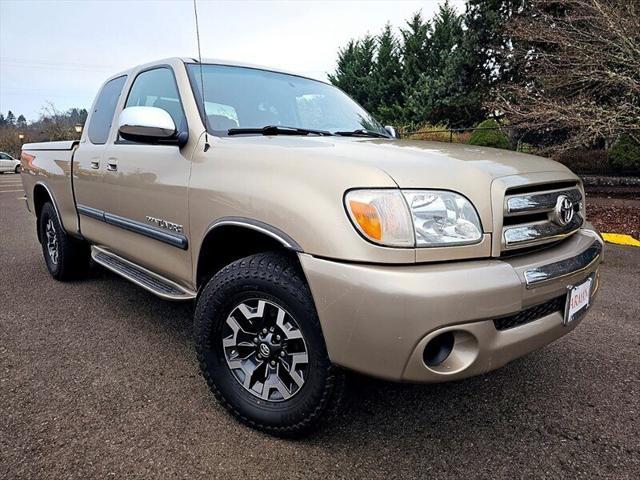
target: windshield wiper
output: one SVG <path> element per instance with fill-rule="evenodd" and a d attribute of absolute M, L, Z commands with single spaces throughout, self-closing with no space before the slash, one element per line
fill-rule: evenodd
<path fill-rule="evenodd" d="M 229 135 L 254 134 L 269 135 L 308 135 L 312 134 L 324 136 L 329 136 L 333 135 L 331 132 L 323 130 L 318 130 L 295 127 L 270 125 L 258 128 L 230 128 L 227 133 Z"/>
<path fill-rule="evenodd" d="M 363 136 L 381 138 L 390 138 L 388 135 L 378 132 L 365 129 L 359 129 L 351 131 L 338 131 L 333 134 L 343 136 Z"/>

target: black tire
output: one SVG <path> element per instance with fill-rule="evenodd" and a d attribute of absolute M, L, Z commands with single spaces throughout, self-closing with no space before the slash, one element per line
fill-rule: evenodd
<path fill-rule="evenodd" d="M 258 254 L 241 259 L 225 267 L 206 284 L 198 299 L 195 315 L 196 350 L 202 372 L 216 398 L 229 412 L 246 425 L 273 435 L 284 437 L 298 437 L 314 430 L 331 417 L 339 406 L 344 386 L 344 372 L 330 362 L 312 296 L 298 263 L 285 253 L 270 252 Z M 287 312 L 297 325 L 302 336 L 308 359 L 305 369 L 304 383 L 291 398 L 272 401 L 259 398 L 244 387 L 236 377 L 228 364 L 222 341 L 227 318 L 240 303 L 257 299 L 275 303 Z"/>
<path fill-rule="evenodd" d="M 43 205 L 38 218 L 39 237 L 46 265 L 49 272 L 55 279 L 62 281 L 76 279 L 86 274 L 90 261 L 90 253 L 89 246 L 86 242 L 69 236 L 62 228 L 55 209 L 50 201 Z M 54 239 L 58 256 L 52 254 L 49 248 L 49 238 Z M 49 227 L 49 237 L 47 232 Z"/>
<path fill-rule="evenodd" d="M 17 165 L 15 168 L 14 172 L 15 174 L 19 174 L 20 172 L 20 165 Z"/>

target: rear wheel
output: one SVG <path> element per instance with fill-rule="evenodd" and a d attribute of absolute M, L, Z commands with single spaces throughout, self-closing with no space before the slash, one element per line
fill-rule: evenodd
<path fill-rule="evenodd" d="M 20 172 L 20 165 L 17 165 L 15 168 L 14 172 L 15 174 L 19 174 Z"/>
<path fill-rule="evenodd" d="M 334 412 L 340 401 L 344 378 L 343 372 L 330 363 L 312 297 L 298 265 L 294 260 L 280 253 L 264 253 L 241 259 L 227 266 L 210 280 L 200 295 L 195 314 L 196 346 L 202 371 L 217 399 L 239 420 L 255 428 L 280 436 L 298 436 L 316 428 Z"/>
<path fill-rule="evenodd" d="M 39 236 L 45 261 L 50 274 L 55 278 L 62 281 L 77 278 L 85 274 L 88 269 L 90 258 L 89 247 L 86 242 L 69 236 L 62 228 L 56 212 L 51 202 L 46 202 L 42 208 L 38 220 Z"/>

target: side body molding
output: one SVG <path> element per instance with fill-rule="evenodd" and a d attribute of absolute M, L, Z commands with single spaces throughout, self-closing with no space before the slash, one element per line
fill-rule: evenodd
<path fill-rule="evenodd" d="M 227 217 L 222 217 L 212 223 L 206 231 L 205 236 L 213 230 L 223 226 L 238 226 L 248 228 L 260 232 L 269 236 L 281 243 L 284 247 L 297 252 L 303 252 L 301 246 L 291 237 L 286 233 L 276 227 L 260 221 L 244 217 L 229 216 Z"/>
<path fill-rule="evenodd" d="M 175 233 L 154 228 L 140 222 L 114 214 L 83 205 L 78 204 L 77 209 L 78 213 L 113 226 L 139 234 L 184 250 L 188 249 L 188 238 L 183 234 Z"/>

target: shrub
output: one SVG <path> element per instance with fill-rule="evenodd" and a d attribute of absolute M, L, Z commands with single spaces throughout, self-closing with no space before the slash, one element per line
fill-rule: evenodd
<path fill-rule="evenodd" d="M 635 141 L 628 135 L 622 135 L 608 152 L 608 156 L 611 167 L 619 171 L 632 172 L 640 171 L 640 144 Z"/>
<path fill-rule="evenodd" d="M 417 129 L 417 132 L 409 136 L 408 138 L 416 140 L 448 142 L 450 141 L 450 134 L 446 125 L 436 124 L 437 125 L 428 124 L 424 124 Z"/>
<path fill-rule="evenodd" d="M 590 149 L 581 148 L 577 149 L 569 149 L 555 154 L 552 158 L 570 168 L 574 173 L 581 174 L 605 174 L 609 173 L 610 168 L 608 163 L 606 151 L 601 149 Z"/>
<path fill-rule="evenodd" d="M 468 133 L 463 131 L 461 132 L 457 131 L 451 132 L 448 126 L 441 124 L 431 125 L 433 124 L 424 124 L 417 129 L 416 133 L 411 134 L 407 138 L 414 140 L 445 142 L 450 143 L 450 142 L 457 143 L 468 143 Z"/>
<path fill-rule="evenodd" d="M 500 126 L 495 119 L 489 119 L 480 123 L 473 132 L 468 143 L 472 145 L 485 146 L 506 149 L 510 149 L 510 144 L 507 137 L 499 128 Z"/>

